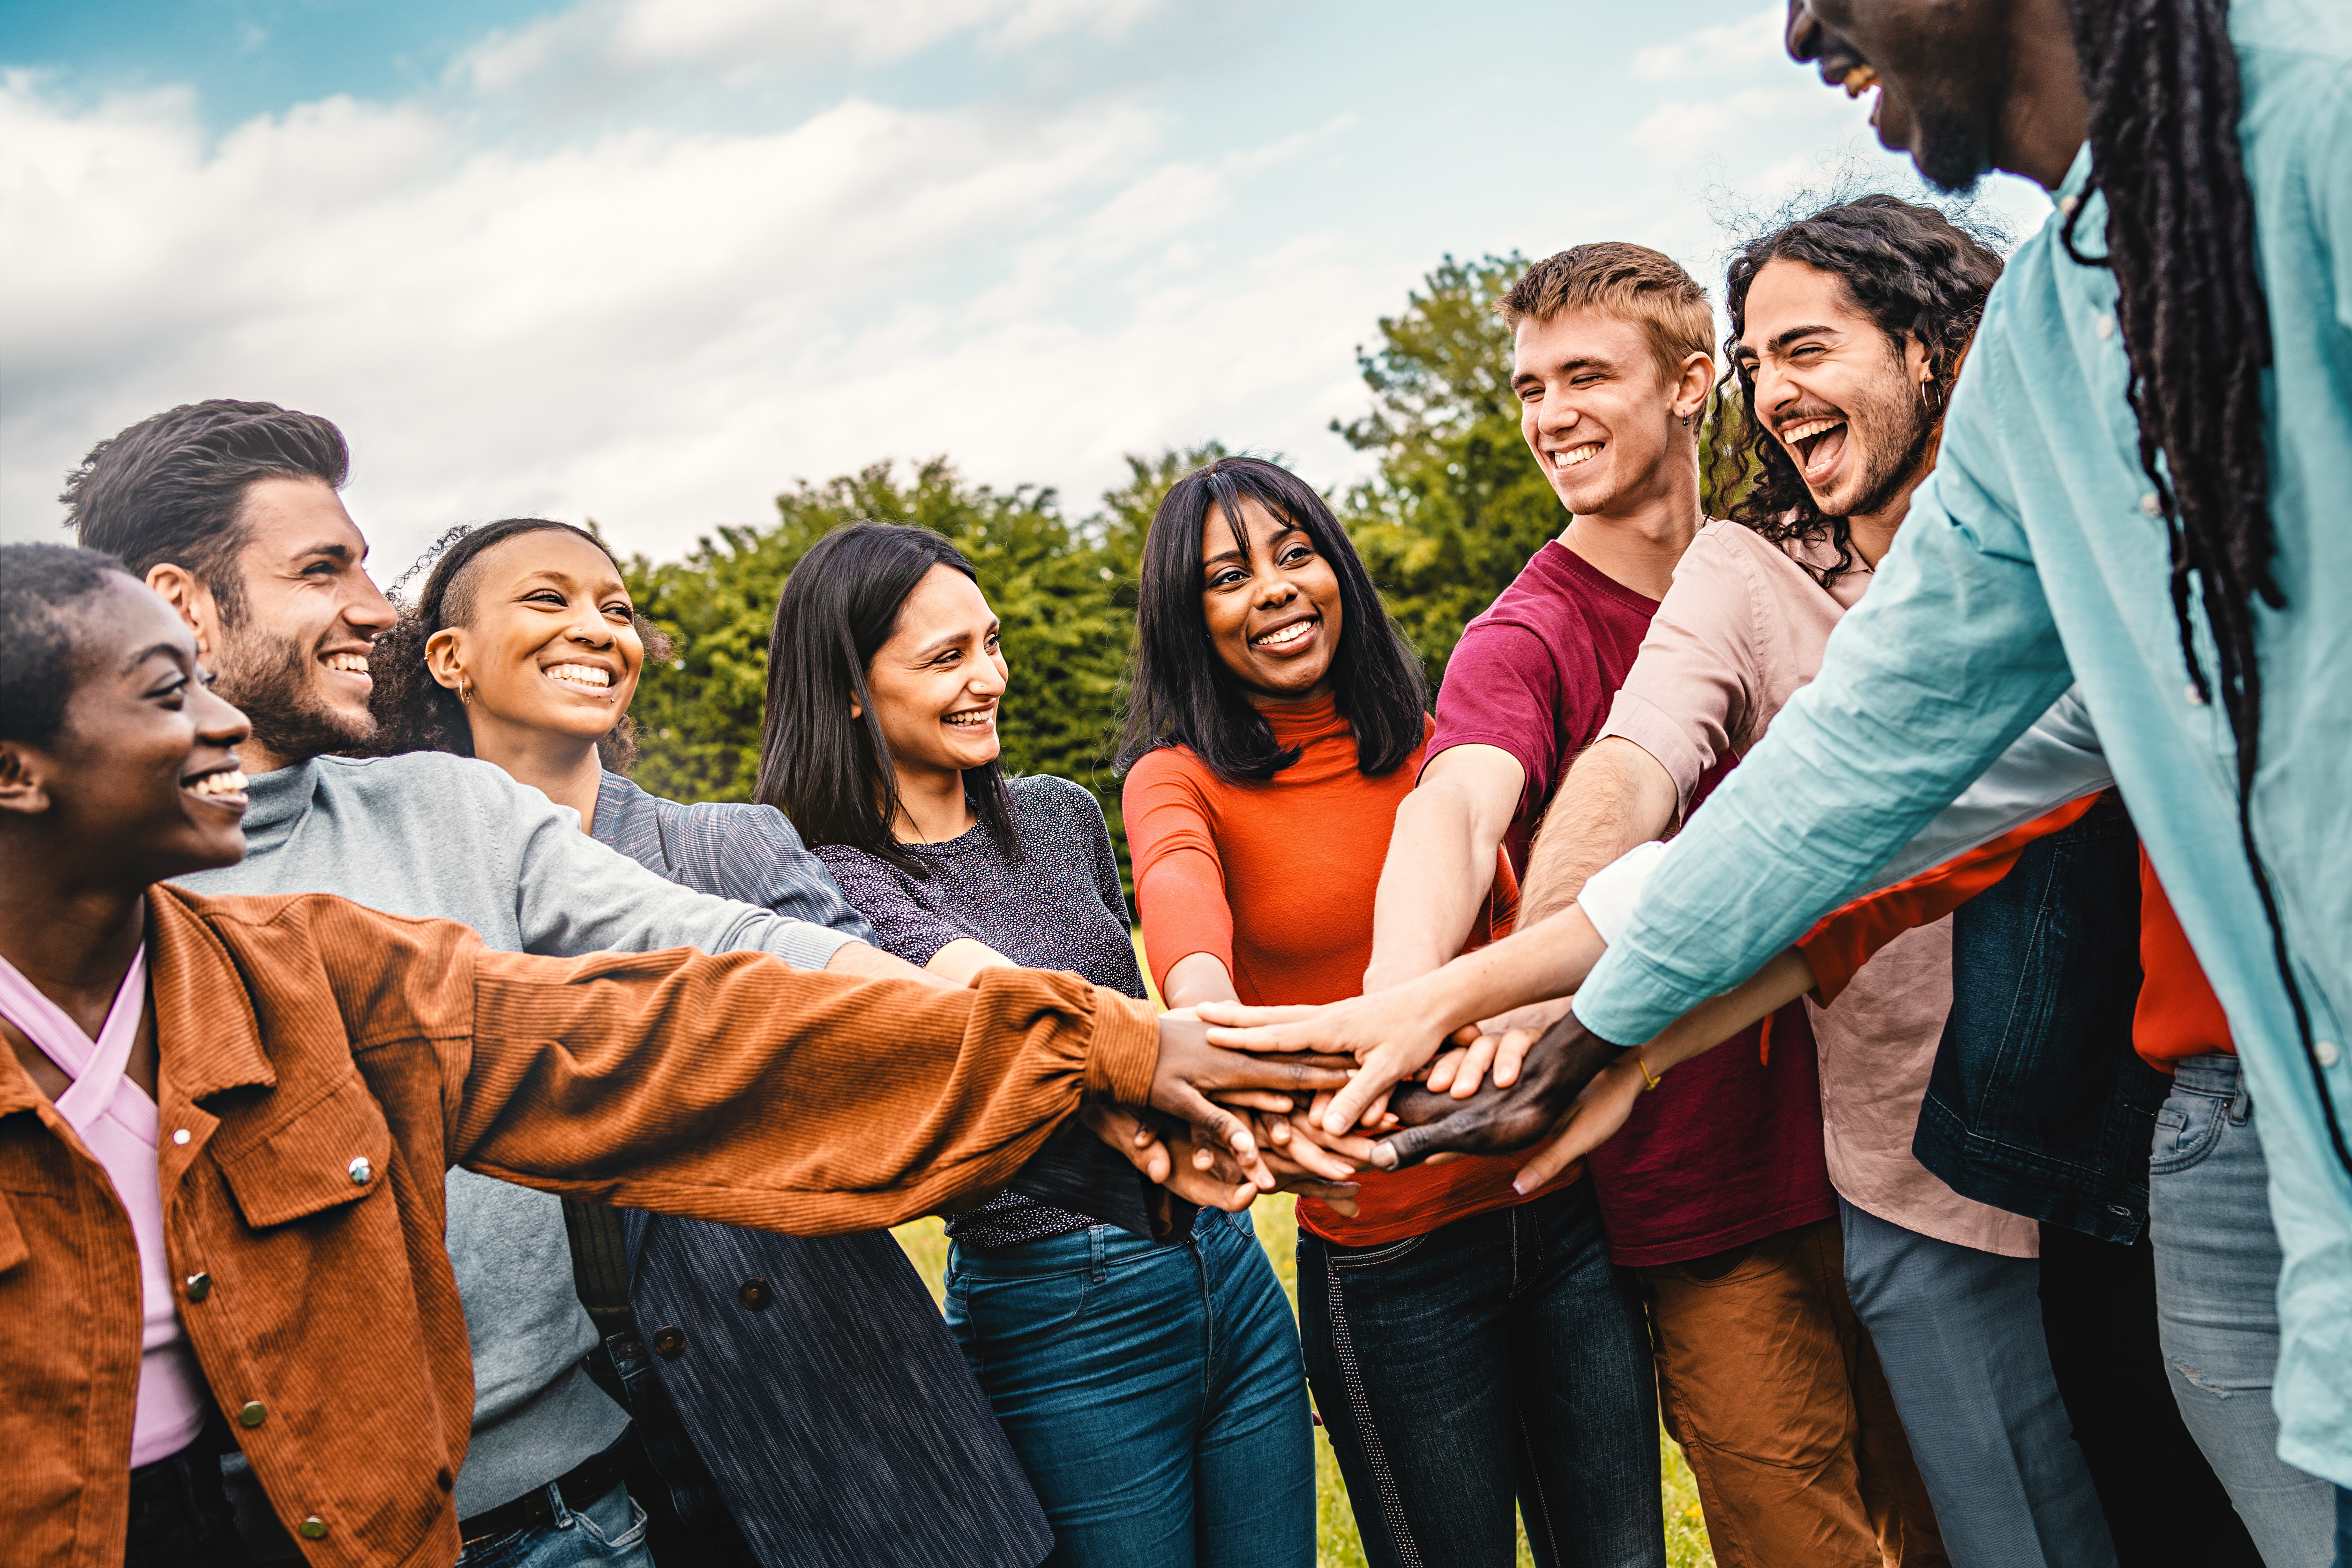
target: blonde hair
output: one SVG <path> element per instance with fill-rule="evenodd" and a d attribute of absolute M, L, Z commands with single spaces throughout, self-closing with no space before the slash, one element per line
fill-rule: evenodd
<path fill-rule="evenodd" d="M 1653 248 L 1624 242 L 1599 242 L 1570 247 L 1532 266 L 1497 303 L 1496 310 L 1514 330 L 1525 320 L 1546 321 L 1566 310 L 1591 308 L 1633 322 L 1642 329 L 1663 376 L 1672 379 L 1693 353 L 1712 359 L 1714 319 L 1706 290 L 1673 258 Z"/>

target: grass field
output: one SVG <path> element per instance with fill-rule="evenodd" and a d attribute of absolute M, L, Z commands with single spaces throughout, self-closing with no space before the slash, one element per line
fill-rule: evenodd
<path fill-rule="evenodd" d="M 1693 1480 L 1677 1450 L 1662 1437 L 1663 1502 L 1669 1568 L 1713 1568 Z M 1318 1568 L 1366 1568 L 1353 1516 L 1334 1454 L 1318 1431 L 1316 1446 L 1318 1472 Z M 1287 1194 L 1261 1198 L 1252 1214 L 1255 1227 L 1296 1308 L 1295 1226 Z M 937 1299 L 941 1293 L 948 1244 L 938 1218 L 926 1218 L 900 1227 L 895 1233 Z M 1522 1540 L 1518 1561 L 1531 1568 L 1532 1561 Z"/>

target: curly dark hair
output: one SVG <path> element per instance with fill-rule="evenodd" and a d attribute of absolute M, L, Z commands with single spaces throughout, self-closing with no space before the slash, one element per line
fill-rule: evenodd
<path fill-rule="evenodd" d="M 425 663 L 425 645 L 440 629 L 467 624 L 473 610 L 473 584 L 467 569 L 483 552 L 509 539 L 534 532 L 563 531 L 591 542 L 621 571 L 621 563 L 601 538 L 586 529 L 552 520 L 524 517 L 451 528 L 394 585 L 389 595 L 400 611 L 395 626 L 375 640 L 370 652 L 371 710 L 378 728 L 362 754 L 381 756 L 428 750 L 474 756 L 470 724 L 459 696 L 436 681 Z M 625 713 L 597 745 L 604 768 L 625 774 L 637 758 L 634 721 Z M 649 664 L 666 661 L 673 655 L 668 637 L 639 612 L 634 619 Z M 412 600 L 404 587 L 421 570 L 427 575 Z"/>
<path fill-rule="evenodd" d="M 1771 540 L 1827 541 L 1836 551 L 1835 562 L 1815 573 L 1825 587 L 1854 564 L 1848 520 L 1822 516 L 1782 443 L 1754 413 L 1755 376 L 1739 360 L 1749 289 L 1766 264 L 1785 258 L 1839 278 L 1852 302 L 1873 320 L 1899 353 L 1915 338 L 1927 350 L 1933 375 L 1931 409 L 1940 423 L 1942 406 L 2003 263 L 1995 250 L 1938 210 L 1879 193 L 1838 203 L 1751 238 L 1733 254 L 1727 278 L 1726 392 L 1737 384 L 1741 434 L 1709 451 L 1709 479 L 1717 495 L 1734 495 L 1728 516 Z"/>

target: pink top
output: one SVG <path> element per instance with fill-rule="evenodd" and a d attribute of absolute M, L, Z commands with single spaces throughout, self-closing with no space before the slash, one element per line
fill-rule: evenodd
<path fill-rule="evenodd" d="M 1825 542 L 1773 544 L 1738 523 L 1710 520 L 1687 549 L 1600 735 L 1622 736 L 1654 756 L 1673 777 L 1685 811 L 1707 770 L 1752 748 L 1787 701 L 1819 672 L 1829 634 L 1874 579 L 1860 559 L 1827 590 L 1798 563 L 1827 566 L 1836 554 Z M 1879 952 L 1828 1008 L 1812 1005 L 1828 1173 L 1839 1194 L 1859 1208 L 1924 1235 L 2000 1255 L 2030 1258 L 2038 1253 L 2038 1224 L 1963 1197 L 1920 1164 L 1911 1152 L 1920 1110 L 1950 1001 L 1950 922 L 1948 918 L 1908 932 Z"/>
<path fill-rule="evenodd" d="M 204 1424 L 209 1395 L 179 1319 L 164 1245 L 157 1152 L 158 1111 L 154 1101 L 125 1075 L 125 1069 L 147 997 L 143 945 L 129 968 L 96 1042 L 4 958 L 0 958 L 0 1016 L 5 1016 L 74 1081 L 56 1101 L 56 1110 L 106 1172 L 131 1222 L 141 1263 L 143 1313 L 142 1354 L 130 1460 L 132 1468 L 168 1457 L 194 1441 Z"/>

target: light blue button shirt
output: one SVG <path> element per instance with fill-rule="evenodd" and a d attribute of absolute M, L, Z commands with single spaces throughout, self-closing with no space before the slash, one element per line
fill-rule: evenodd
<path fill-rule="evenodd" d="M 2320 1084 L 2352 1137 L 2352 8 L 2325 0 L 2236 0 L 2229 15 L 2245 94 L 2241 126 L 2275 355 L 2264 389 L 2283 611 L 2261 611 L 2257 631 L 2265 691 L 2253 817 L 2318 1049 L 2305 1060 L 2238 835 L 2232 739 L 2221 707 L 2195 701 L 2169 601 L 2167 538 L 2138 461 L 2112 274 L 2069 259 L 2057 216 L 2021 248 L 1992 293 L 1948 417 L 1940 454 L 1868 594 L 1830 638 L 1822 676 L 1797 697 L 1664 857 L 1623 935 L 1587 980 L 1575 1010 L 1601 1037 L 1633 1043 L 1753 971 L 1844 900 L 2073 682 L 2078 682 L 2151 858 L 2226 1008 L 2260 1109 L 2274 1215 L 2285 1251 L 2277 1394 L 2285 1460 L 2352 1487 L 2352 1180 L 2330 1148 Z M 2102 253 L 2105 204 L 2093 197 L 2077 235 L 2083 255 Z M 2193 612 L 2206 668 L 2217 668 L 2201 607 Z M 2061 195 L 2080 193 L 2088 153 L 2078 156 Z"/>

